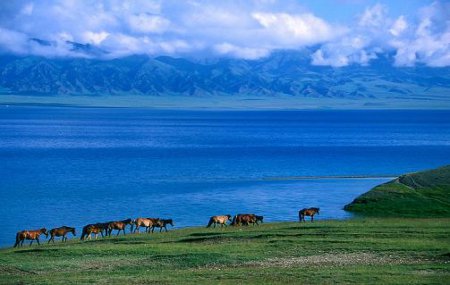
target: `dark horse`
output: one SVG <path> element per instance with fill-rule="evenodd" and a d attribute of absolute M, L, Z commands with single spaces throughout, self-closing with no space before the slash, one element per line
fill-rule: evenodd
<path fill-rule="evenodd" d="M 99 232 L 103 238 L 104 236 L 103 232 L 104 230 L 106 234 L 107 233 L 109 224 L 109 222 L 107 223 L 103 223 L 89 224 L 83 227 L 82 234 L 80 239 L 82 240 L 89 239 L 90 241 L 91 237 L 92 232 L 95 236 L 95 239 L 97 239 Z"/>
<path fill-rule="evenodd" d="M 257 223 L 256 216 L 255 214 L 239 214 L 235 215 L 232 221 L 231 225 L 234 226 L 244 225 L 248 226 L 249 224 L 253 224 Z"/>
<path fill-rule="evenodd" d="M 46 237 L 48 237 L 48 233 L 46 229 L 42 228 L 43 229 L 35 230 L 24 230 L 16 233 L 16 241 L 14 247 L 24 246 L 23 245 L 24 241 L 27 240 L 31 240 L 30 245 L 31 246 L 34 240 L 36 240 L 38 244 L 39 245 L 40 245 L 39 238 L 41 234 L 45 234 Z"/>
<path fill-rule="evenodd" d="M 52 240 L 54 244 L 54 240 L 55 236 L 59 237 L 62 236 L 62 242 L 68 241 L 66 236 L 68 233 L 72 233 L 74 237 L 75 236 L 76 236 L 75 228 L 71 227 L 63 226 L 62 227 L 51 229 L 50 232 L 49 231 L 51 237 L 48 242 L 49 244 Z"/>
<path fill-rule="evenodd" d="M 311 218 L 311 222 L 313 222 L 314 216 L 315 214 L 319 214 L 319 212 L 320 208 L 316 208 L 312 207 L 314 208 L 305 208 L 299 211 L 299 222 L 305 221 L 305 216 L 310 216 Z"/>
<path fill-rule="evenodd" d="M 153 224 L 152 228 L 152 232 L 154 232 L 155 227 L 159 227 L 160 229 L 160 233 L 163 229 L 163 227 L 166 231 L 166 232 L 168 231 L 166 226 L 169 224 L 173 227 L 174 226 L 173 221 L 172 219 L 159 219 L 159 222 Z"/>
<path fill-rule="evenodd" d="M 259 222 L 263 223 L 264 216 L 263 218 L 263 216 L 255 215 L 255 224 L 258 225 L 259 225 Z"/>

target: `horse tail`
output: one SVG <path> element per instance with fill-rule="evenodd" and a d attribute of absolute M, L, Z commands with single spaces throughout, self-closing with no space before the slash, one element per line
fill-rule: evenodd
<path fill-rule="evenodd" d="M 212 225 L 214 221 L 213 217 L 211 217 L 207 226 L 207 228 L 211 226 Z"/>

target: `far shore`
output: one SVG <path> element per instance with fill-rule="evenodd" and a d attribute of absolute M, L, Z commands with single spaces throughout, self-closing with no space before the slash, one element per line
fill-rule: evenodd
<path fill-rule="evenodd" d="M 11 106 L 38 106 L 71 107 L 114 108 L 138 108 L 161 109 L 188 110 L 391 110 L 395 109 L 410 110 L 450 110 L 450 100 L 428 100 L 394 99 L 381 99 L 359 98 L 354 99 L 342 98 L 314 98 L 298 97 L 276 96 L 271 97 L 245 96 L 215 96 L 193 97 L 172 95 L 162 96 L 124 95 L 118 95 L 90 96 L 86 95 L 74 96 L 63 95 L 53 96 L 19 95 L 4 94 L 0 96 L 0 108 Z"/>

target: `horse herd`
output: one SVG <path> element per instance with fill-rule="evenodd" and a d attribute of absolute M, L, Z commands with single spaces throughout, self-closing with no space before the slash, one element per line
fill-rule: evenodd
<path fill-rule="evenodd" d="M 111 236 L 113 230 L 117 230 L 117 237 L 122 231 L 125 236 L 125 230 L 128 225 L 131 225 L 130 233 L 139 233 L 140 227 L 145 228 L 146 233 L 153 233 L 156 228 L 160 228 L 160 233 L 164 228 L 167 233 L 167 225 L 175 226 L 172 219 L 148 218 L 139 218 L 135 219 L 129 219 L 118 221 L 113 221 L 102 223 L 89 224 L 83 227 L 81 236 L 81 240 L 90 240 L 93 233 L 97 239 L 99 233 L 102 237 Z M 52 229 L 48 231 L 44 228 L 37 230 L 24 230 L 17 232 L 14 247 L 22 247 L 25 240 L 30 240 L 30 247 L 35 240 L 40 246 L 39 238 L 43 233 L 47 239 L 49 234 L 50 236 L 48 243 L 54 242 L 55 237 L 62 237 L 62 242 L 67 241 L 67 234 L 71 232 L 73 236 L 76 236 L 75 228 L 66 226 Z M 221 227 L 228 226 L 227 222 L 231 221 L 230 225 L 235 226 L 241 226 L 258 225 L 263 222 L 263 216 L 252 214 L 238 214 L 233 217 L 229 215 L 212 216 L 209 220 L 207 227 L 220 225 Z M 299 211 L 299 222 L 305 221 L 305 216 L 310 216 L 313 223 L 314 214 L 319 214 L 319 208 L 305 208 Z"/>

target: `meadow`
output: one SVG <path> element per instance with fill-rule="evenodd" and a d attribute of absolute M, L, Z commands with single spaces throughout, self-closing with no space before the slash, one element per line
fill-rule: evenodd
<path fill-rule="evenodd" d="M 142 233 L 83 242 L 78 240 L 80 234 L 65 244 L 58 242 L 54 245 L 28 246 L 18 249 L 0 249 L 0 284 L 7 284 L 152 284 L 279 284 L 298 283 L 315 284 L 332 283 L 425 284 L 444 284 L 450 282 L 450 218 L 423 219 L 399 218 L 359 218 L 348 220 L 320 220 L 320 215 L 316 222 L 299 223 L 295 222 L 269 223 L 258 226 L 217 228 L 188 228 L 153 234 Z"/>

